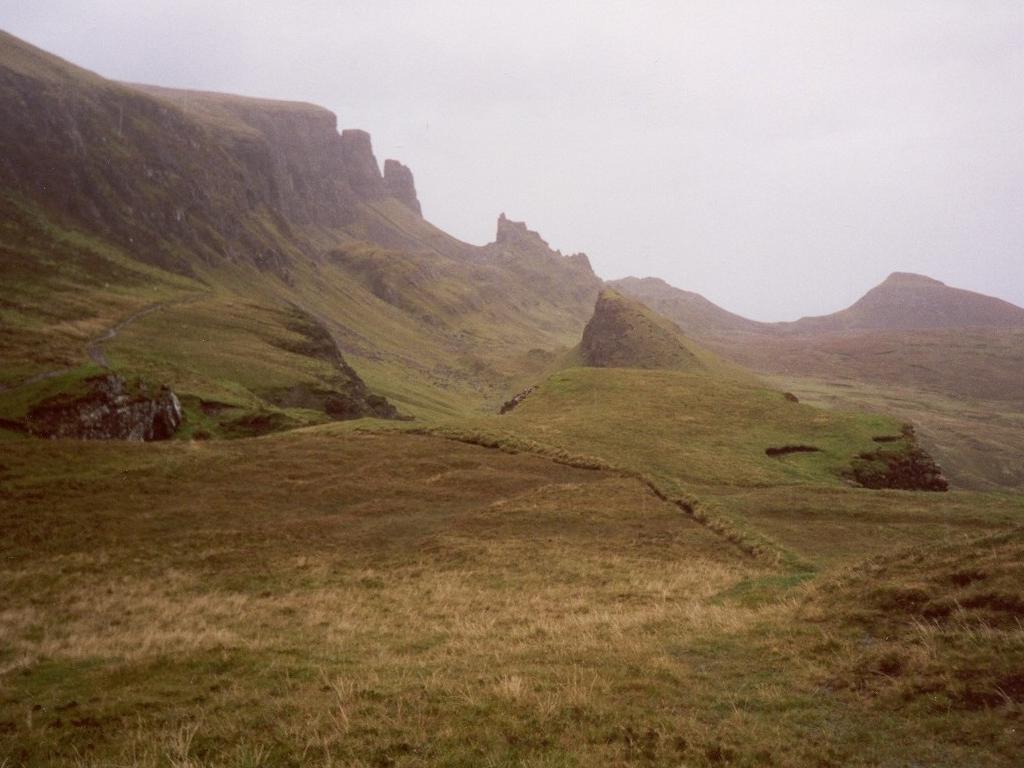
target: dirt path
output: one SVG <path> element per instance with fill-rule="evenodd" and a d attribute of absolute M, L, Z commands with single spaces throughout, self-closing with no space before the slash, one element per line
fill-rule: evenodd
<path fill-rule="evenodd" d="M 152 313 L 173 305 L 194 302 L 203 296 L 189 296 L 181 299 L 159 302 L 145 306 L 113 325 L 97 337 L 86 342 L 84 349 L 89 359 L 102 368 L 109 370 L 110 364 L 101 346 L 117 337 L 120 332 L 134 322 Z M 36 374 L 18 383 L 5 385 L 0 384 L 0 392 L 13 390 L 62 375 L 74 370 L 77 366 L 69 366 Z"/>
<path fill-rule="evenodd" d="M 149 305 L 134 313 L 110 328 L 98 337 L 90 341 L 86 345 L 85 350 L 91 360 L 101 367 L 106 369 L 110 368 L 109 362 L 103 350 L 101 345 L 117 337 L 118 333 L 135 321 L 171 304 L 181 302 L 160 302 Z"/>

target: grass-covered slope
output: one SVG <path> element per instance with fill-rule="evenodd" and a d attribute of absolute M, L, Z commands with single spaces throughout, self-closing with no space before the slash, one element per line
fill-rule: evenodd
<path fill-rule="evenodd" d="M 553 374 L 513 411 L 496 422 L 546 443 L 553 443 L 645 471 L 668 482 L 684 486 L 758 486 L 809 482 L 838 485 L 856 455 L 878 447 L 873 437 L 899 434 L 900 423 L 890 418 L 824 411 L 786 399 L 782 393 L 754 384 L 702 373 L 624 369 L 573 368 Z M 768 449 L 801 446 L 818 450 L 768 455 Z"/>
<path fill-rule="evenodd" d="M 366 132 L 337 130 L 333 114 L 313 105 L 111 83 L 5 34 L 0 37 L 0 104 L 6 108 L 0 138 L 9 149 L 0 165 L 0 262 L 5 278 L 0 329 L 0 419 L 12 416 L 38 391 L 33 380 L 48 380 L 48 394 L 62 381 L 77 382 L 102 359 L 121 376 L 145 376 L 153 386 L 170 386 L 186 404 L 185 434 L 228 434 L 222 415 L 252 420 L 271 429 L 320 421 L 326 414 L 308 394 L 345 370 L 367 381 L 371 392 L 393 398 L 408 415 L 450 414 L 492 406 L 510 380 L 537 369 L 537 360 L 562 352 L 578 338 L 600 284 L 585 259 L 563 257 L 538 239 L 500 237 L 488 247 L 469 246 L 436 229 L 419 215 L 410 173 L 399 198 L 381 173 Z M 342 356 L 342 367 L 277 342 L 291 336 L 296 315 L 333 339 Z"/>
<path fill-rule="evenodd" d="M 419 436 L 338 436 L 295 431 L 250 441 L 146 446 L 22 443 L 5 456 L 0 518 L 5 524 L 0 579 L 0 763 L 34 766 L 167 765 L 225 766 L 372 763 L 410 766 L 476 764 L 481 760 L 616 761 L 632 749 L 630 722 L 660 718 L 658 701 L 688 665 L 667 658 L 661 626 L 686 635 L 745 624 L 755 613 L 716 607 L 713 596 L 760 571 L 631 479 Z M 685 735 L 696 754 L 714 740 L 695 721 Z M 640 683 L 632 665 L 664 672 Z"/>

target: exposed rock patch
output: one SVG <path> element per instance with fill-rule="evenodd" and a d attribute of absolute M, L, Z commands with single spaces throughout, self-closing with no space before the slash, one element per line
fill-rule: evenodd
<path fill-rule="evenodd" d="M 359 197 L 366 199 L 380 198 L 386 194 L 385 182 L 372 149 L 371 137 L 366 131 L 355 129 L 346 129 L 341 132 L 341 142 L 342 158 L 349 184 Z"/>
<path fill-rule="evenodd" d="M 854 460 L 850 475 L 853 480 L 864 487 L 875 489 L 894 489 L 944 492 L 948 490 L 948 482 L 934 459 L 918 444 L 914 428 L 909 425 L 905 425 L 901 436 L 895 439 L 886 436 L 874 439 L 881 444 L 877 450 L 862 453 Z"/>
<path fill-rule="evenodd" d="M 168 439 L 173 436 L 183 420 L 183 412 L 177 396 L 165 386 L 153 391 L 140 382 L 130 387 L 120 376 L 109 374 L 87 380 L 88 391 L 80 396 L 63 394 L 44 401 L 32 408 L 26 419 L 27 432 L 36 436 L 50 438 L 66 438 L 92 440 L 119 440 L 147 441 Z"/>
<path fill-rule="evenodd" d="M 537 244 L 545 248 L 550 247 L 536 231 L 528 229 L 526 223 L 508 219 L 503 212 L 498 218 L 495 244 L 504 245 L 527 241 L 533 244 Z"/>
<path fill-rule="evenodd" d="M 409 168 L 396 160 L 386 159 L 384 166 L 384 183 L 388 193 L 397 199 L 417 214 L 422 215 L 421 206 L 416 193 L 413 174 Z"/>
<path fill-rule="evenodd" d="M 499 414 L 503 415 L 513 410 L 521 404 L 529 395 L 535 391 L 536 386 L 531 386 L 515 395 L 501 406 Z"/>

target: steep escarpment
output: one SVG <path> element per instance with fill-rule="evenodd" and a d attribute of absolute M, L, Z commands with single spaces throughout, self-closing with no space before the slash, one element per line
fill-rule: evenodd
<path fill-rule="evenodd" d="M 114 371 L 170 384 L 194 418 L 187 428 L 218 435 L 227 419 L 253 414 L 256 427 L 359 414 L 384 415 L 393 407 L 444 408 L 498 397 L 509 381 L 534 367 L 531 354 L 559 355 L 579 338 L 601 285 L 584 254 L 562 255 L 524 225 L 501 217 L 495 242 L 479 247 L 458 241 L 423 219 L 411 170 L 394 159 L 379 167 L 368 132 L 339 128 L 334 114 L 314 105 L 110 82 L 6 35 L 0 38 L 0 105 L 10 118 L 0 125 L 4 153 L 0 157 L 0 207 L 7 225 L 0 234 L 0 258 L 10 285 L 0 310 L 0 382 L 10 385 L 88 362 L 82 352 L 97 332 L 154 303 L 167 307 L 112 344 Z M 287 317 L 292 308 L 315 320 L 338 344 L 347 366 L 366 377 L 366 392 L 353 390 L 354 402 L 337 397 L 354 379 L 328 360 L 297 360 L 271 340 L 291 334 Z M 372 403 L 384 391 L 398 404 Z M 203 300 L 181 305 L 184 296 Z"/>
<path fill-rule="evenodd" d="M 56 217 L 64 224 L 97 233 L 130 250 L 136 258 L 178 272 L 193 273 L 198 265 L 247 264 L 285 276 L 295 259 L 315 253 L 304 227 L 337 228 L 355 224 L 361 203 L 390 197 L 389 187 L 375 159 L 367 132 L 355 130 L 337 131 L 337 118 L 329 111 L 313 105 L 114 83 L 86 72 L 0 32 L 0 109 L 18 119 L 2 121 L 0 140 L 6 151 L 0 161 L 0 183 L 6 191 Z"/>
<path fill-rule="evenodd" d="M 388 194 L 401 202 L 407 207 L 418 215 L 422 215 L 421 206 L 416 192 L 413 174 L 409 168 L 396 160 L 386 159 L 384 166 L 384 184 Z"/>

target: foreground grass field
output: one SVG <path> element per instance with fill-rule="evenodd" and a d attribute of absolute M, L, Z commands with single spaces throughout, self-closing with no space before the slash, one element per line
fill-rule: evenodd
<path fill-rule="evenodd" d="M 0 765 L 278 766 L 331 765 L 1013 765 L 1020 751 L 1021 690 L 1014 676 L 1023 663 L 1020 508 L 1008 500 L 992 517 L 970 507 L 987 497 L 855 492 L 840 502 L 807 499 L 807 507 L 833 509 L 830 520 L 900 509 L 900 525 L 885 530 L 883 552 L 913 543 L 915 562 L 896 552 L 845 576 L 849 552 L 823 555 L 811 571 L 750 557 L 629 477 L 437 438 L 397 434 L 358 434 L 338 425 L 239 441 L 143 445 L 8 441 L 2 462 L 0 618 Z M 806 533 L 820 543 L 846 534 L 831 524 Z"/>

